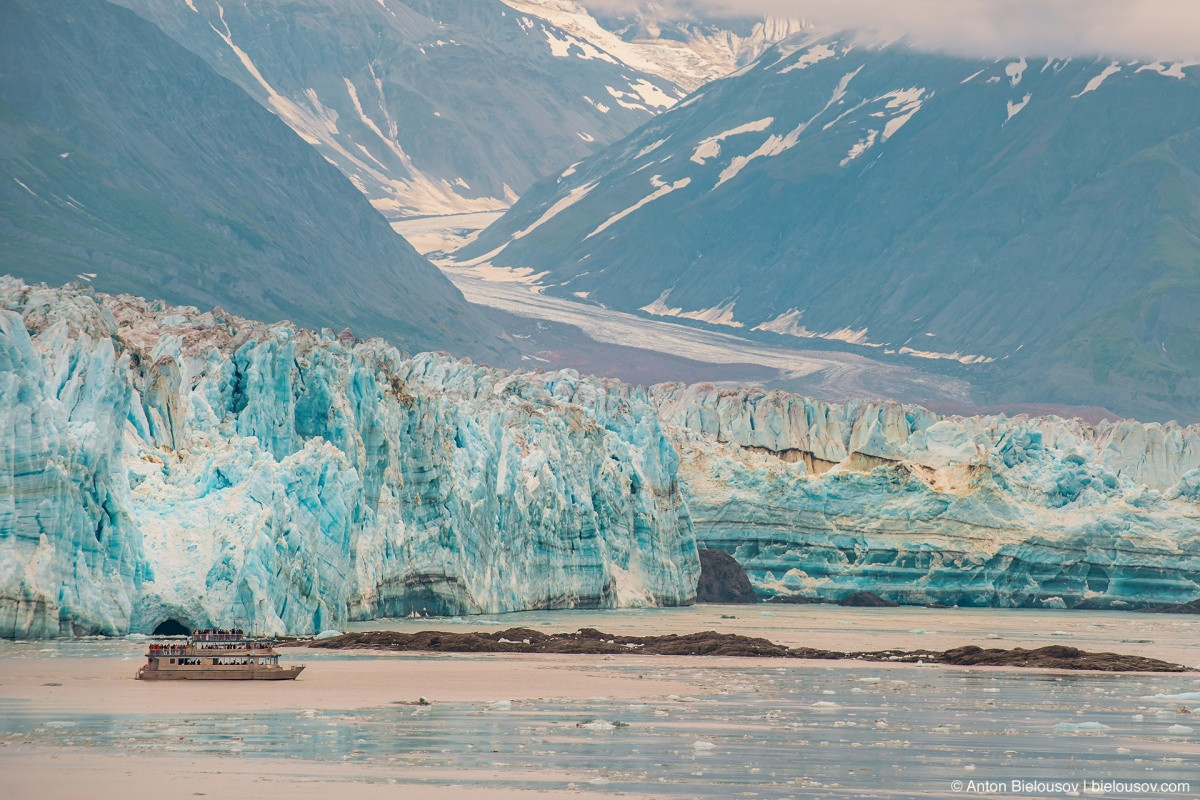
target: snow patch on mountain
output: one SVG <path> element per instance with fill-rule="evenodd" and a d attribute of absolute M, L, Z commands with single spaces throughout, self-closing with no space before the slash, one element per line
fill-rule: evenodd
<path fill-rule="evenodd" d="M 765 131 L 774 121 L 774 117 L 767 117 L 725 131 L 705 139 L 698 144 L 690 160 L 702 166 L 710 159 L 719 157 L 721 150 L 721 143 L 728 138 L 746 133 Z"/>
<path fill-rule="evenodd" d="M 686 177 L 671 183 L 664 182 L 661 175 L 656 175 L 651 178 L 651 185 L 656 187 L 655 191 L 643 198 L 633 205 L 610 217 L 585 237 L 585 240 L 594 237 L 652 202 L 668 195 L 675 191 L 685 188 L 691 183 L 691 177 Z"/>
<path fill-rule="evenodd" d="M 770 158 L 790 150 L 798 144 L 804 131 L 827 111 L 844 98 L 849 84 L 862 68 L 860 67 L 843 75 L 824 107 L 809 119 L 801 123 L 785 136 L 772 135 L 755 151 L 745 156 L 736 156 L 727 168 L 722 171 L 714 188 L 718 188 L 734 178 L 750 163 L 759 158 Z"/>
<path fill-rule="evenodd" d="M 825 59 L 835 56 L 838 52 L 833 45 L 825 43 L 821 43 L 813 46 L 804 52 L 801 57 L 779 71 L 780 74 L 784 74 L 794 71 L 804 69 Z"/>
<path fill-rule="evenodd" d="M 706 322 L 710 324 L 736 328 L 744 327 L 743 323 L 737 321 L 734 316 L 735 300 L 731 299 L 722 304 L 711 308 L 692 311 L 686 311 L 681 307 L 671 307 L 667 303 L 671 290 L 666 290 L 656 300 L 640 308 L 644 312 L 657 316 L 672 317 Z"/>
<path fill-rule="evenodd" d="M 1028 66 L 1025 58 L 1021 57 L 1018 61 L 1011 62 L 1005 66 L 1005 73 L 1009 78 L 1012 86 L 1014 87 L 1020 84 L 1023 75 Z"/>
<path fill-rule="evenodd" d="M 1026 93 L 1020 102 L 1007 101 L 1007 113 L 1006 122 L 1014 117 L 1018 113 L 1026 107 L 1032 97 L 1031 93 Z"/>
<path fill-rule="evenodd" d="M 875 144 L 879 131 L 877 130 L 868 130 L 866 137 L 854 144 L 843 159 L 839 162 L 839 166 L 844 167 L 859 157 L 868 150 Z"/>
<path fill-rule="evenodd" d="M 548 41 L 552 55 L 559 58 L 568 58 L 575 57 L 585 60 L 597 59 L 616 64 L 616 60 L 585 41 L 570 35 L 566 35 L 560 39 L 549 29 L 543 24 L 540 29 L 546 37 Z"/>
<path fill-rule="evenodd" d="M 1182 79 L 1186 77 L 1184 70 L 1186 68 L 1200 65 L 1200 62 L 1190 61 L 1185 61 L 1181 62 L 1174 62 L 1168 66 L 1160 62 L 1156 62 L 1138 67 L 1134 72 L 1152 71 L 1166 77 L 1170 77 L 1178 79 Z"/>
<path fill-rule="evenodd" d="M 1071 96 L 1075 99 L 1087 93 L 1096 91 L 1104 82 L 1107 78 L 1121 71 L 1121 66 L 1119 62 L 1114 60 L 1097 75 L 1088 81 L 1084 88 L 1077 94 Z"/>

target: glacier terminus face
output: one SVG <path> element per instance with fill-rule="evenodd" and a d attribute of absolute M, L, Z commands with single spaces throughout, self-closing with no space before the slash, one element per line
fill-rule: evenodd
<path fill-rule="evenodd" d="M 1093 425 L 1051 417 L 943 417 L 916 406 L 874 400 L 832 404 L 778 391 L 665 384 L 646 389 L 566 371 L 506 373 L 439 354 L 404 355 L 383 341 L 244 319 L 71 285 L 55 290 L 0 277 L 0 637 L 149 633 L 167 619 L 197 627 L 239 626 L 256 632 L 307 634 L 374 617 L 687 604 L 696 596 L 700 546 L 728 551 L 742 564 L 759 596 L 796 595 L 833 601 L 860 589 L 903 603 L 1117 609 L 1190 601 L 1200 595 L 1200 428 L 1123 421 Z"/>
<path fill-rule="evenodd" d="M 530 609 L 688 603 L 693 597 L 699 569 L 695 540 L 677 479 L 678 460 L 644 391 L 566 373 L 509 375 L 436 354 L 407 359 L 387 344 L 281 325 L 265 326 L 226 315 L 73 289 L 49 290 L 2 279 L 0 298 L 0 637 L 51 637 L 63 634 L 149 632 L 168 618 L 196 627 L 238 625 L 265 633 L 312 633 L 357 618 L 415 613 L 458 614 Z"/>
<path fill-rule="evenodd" d="M 682 459 L 681 479 L 701 545 L 728 551 L 745 567 L 759 595 L 798 595 L 834 600 L 863 589 L 901 603 L 975 606 L 1121 609 L 1188 602 L 1200 594 L 1200 428 L 1121 421 L 1096 425 L 1056 418 L 941 417 L 919 407 L 876 401 L 829 404 L 787 393 L 666 385 L 655 388 L 654 397 Z"/>

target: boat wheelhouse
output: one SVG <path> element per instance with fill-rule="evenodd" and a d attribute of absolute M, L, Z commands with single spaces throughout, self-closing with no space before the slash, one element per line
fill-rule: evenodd
<path fill-rule="evenodd" d="M 194 632 L 183 642 L 151 643 L 146 653 L 147 663 L 139 668 L 136 677 L 141 680 L 294 680 L 303 670 L 305 665 L 283 666 L 279 665 L 279 655 L 274 648 L 275 640 L 246 636 L 242 630 L 206 630 Z"/>

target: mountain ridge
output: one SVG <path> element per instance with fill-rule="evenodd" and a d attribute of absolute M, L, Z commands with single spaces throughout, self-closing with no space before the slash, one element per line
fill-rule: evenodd
<path fill-rule="evenodd" d="M 1200 365 L 1189 347 L 1197 332 L 1180 307 L 1200 289 L 1194 212 L 1200 194 L 1197 103 L 1200 78 L 1185 65 L 1080 59 L 974 61 L 912 50 L 903 42 L 867 47 L 842 34 L 791 38 L 739 73 L 713 82 L 602 153 L 532 188 L 514 208 L 453 257 L 461 267 L 482 264 L 539 275 L 544 291 L 620 309 L 721 327 L 742 336 L 843 341 L 881 357 L 960 362 L 974 373 L 979 404 L 1034 402 L 1109 406 L 1119 413 L 1195 419 L 1200 415 Z"/>

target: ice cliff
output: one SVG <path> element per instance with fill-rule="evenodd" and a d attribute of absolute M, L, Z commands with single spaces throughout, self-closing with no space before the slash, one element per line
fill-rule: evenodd
<path fill-rule="evenodd" d="M 51 290 L 0 277 L 0 637 L 50 637 L 62 634 L 149 632 L 169 618 L 193 626 L 238 624 L 265 632 L 311 633 L 352 619 L 417 612 L 471 613 L 543 608 L 688 603 L 693 598 L 699 570 L 694 535 L 677 479 L 678 460 L 645 391 L 567 373 L 512 375 L 434 354 L 408 358 L 381 341 L 256 323 L 231 316 L 69 287 Z"/>
<path fill-rule="evenodd" d="M 831 405 L 787 393 L 664 385 L 654 389 L 654 399 L 681 457 L 681 478 L 700 546 L 726 550 L 745 566 L 759 594 L 798 594 L 836 599 L 861 588 L 901 602 L 973 605 L 1124 608 L 1187 601 L 1200 595 L 1200 427 L 1123 422 L 1093 425 L 1056 418 L 996 417 L 944 418 L 918 407 L 876 401 Z"/>
<path fill-rule="evenodd" d="M 697 544 L 730 552 L 745 567 L 757 592 L 837 598 L 864 589 L 900 602 L 972 605 L 1125 608 L 1189 601 L 1200 595 L 1200 427 L 1123 422 L 1094 425 L 1054 418 L 941 417 L 918 407 L 885 402 L 829 404 L 782 392 L 668 384 L 645 389 L 564 372 L 511 374 L 430 353 L 409 358 L 379 340 L 272 325 L 73 286 L 51 290 L 0 277 L 0 637 L 150 631 L 169 618 L 194 626 L 237 624 L 262 631 L 304 633 L 376 616 L 690 603 L 699 577 Z"/>

